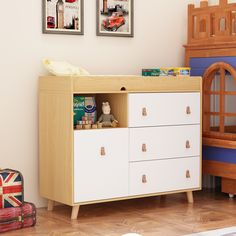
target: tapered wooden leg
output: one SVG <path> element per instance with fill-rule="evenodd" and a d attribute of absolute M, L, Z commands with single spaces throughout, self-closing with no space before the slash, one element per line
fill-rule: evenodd
<path fill-rule="evenodd" d="M 193 192 L 191 191 L 187 192 L 186 191 L 187 197 L 188 204 L 189 203 L 193 203 L 194 202 L 193 197 Z"/>
<path fill-rule="evenodd" d="M 72 209 L 71 219 L 74 220 L 76 220 L 78 216 L 80 206 L 73 206 Z"/>
<path fill-rule="evenodd" d="M 52 211 L 54 206 L 54 201 L 50 200 L 48 200 L 48 206 L 47 210 L 50 211 Z"/>

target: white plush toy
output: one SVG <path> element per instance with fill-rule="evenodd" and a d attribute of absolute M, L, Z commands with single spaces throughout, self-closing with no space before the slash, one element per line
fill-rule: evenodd
<path fill-rule="evenodd" d="M 44 65 L 49 72 L 54 75 L 59 76 L 72 76 L 85 75 L 89 75 L 89 74 L 85 69 L 74 66 L 67 62 L 63 61 L 53 61 L 48 59 L 44 59 L 43 62 Z"/>

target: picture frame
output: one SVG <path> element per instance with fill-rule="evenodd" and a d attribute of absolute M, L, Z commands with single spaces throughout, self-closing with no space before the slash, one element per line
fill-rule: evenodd
<path fill-rule="evenodd" d="M 42 0 L 42 14 L 43 12 L 42 29 L 43 33 L 48 34 L 65 34 L 84 35 L 84 0 Z"/>
<path fill-rule="evenodd" d="M 96 21 L 97 36 L 105 36 L 130 37 L 134 37 L 134 0 L 97 0 L 96 13 L 96 17 L 97 23 Z"/>

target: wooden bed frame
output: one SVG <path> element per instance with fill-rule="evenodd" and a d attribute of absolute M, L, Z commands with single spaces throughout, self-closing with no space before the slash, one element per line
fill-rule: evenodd
<path fill-rule="evenodd" d="M 186 66 L 190 66 L 192 70 L 191 76 L 203 76 L 203 166 L 203 173 L 222 177 L 222 192 L 229 193 L 232 197 L 236 192 L 236 124 L 230 125 L 226 125 L 226 117 L 236 117 L 236 112 L 227 112 L 225 104 L 226 96 L 235 96 L 236 102 L 236 91 L 227 91 L 226 86 L 226 78 L 229 73 L 236 83 L 236 3 L 228 4 L 228 0 L 220 0 L 219 5 L 209 6 L 207 0 L 200 1 L 200 7 L 196 7 L 192 4 L 188 6 L 188 42 L 185 46 L 185 62 Z M 212 111 L 211 96 L 218 96 L 219 100 L 219 109 L 216 111 Z M 211 117 L 216 117 L 219 121 L 217 126 L 212 126 L 211 121 Z M 217 85 L 213 88 L 212 84 L 217 75 L 218 76 Z"/>

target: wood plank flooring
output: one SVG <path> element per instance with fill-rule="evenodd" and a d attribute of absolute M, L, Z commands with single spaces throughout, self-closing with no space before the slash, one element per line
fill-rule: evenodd
<path fill-rule="evenodd" d="M 227 194 L 217 193 L 198 192 L 194 194 L 195 203 L 192 205 L 187 203 L 186 194 L 179 194 L 169 195 L 165 197 L 154 197 L 101 204 L 81 206 L 78 219 L 71 222 L 70 218 L 71 208 L 66 206 L 57 206 L 53 212 L 49 212 L 45 209 L 38 209 L 38 221 L 36 227 L 1 234 L 1 236 L 29 236 L 31 235 L 44 236 L 120 236 L 123 234 L 131 232 L 138 233 L 144 236 L 176 236 L 225 227 L 236 226 L 236 199 L 229 199 Z"/>

